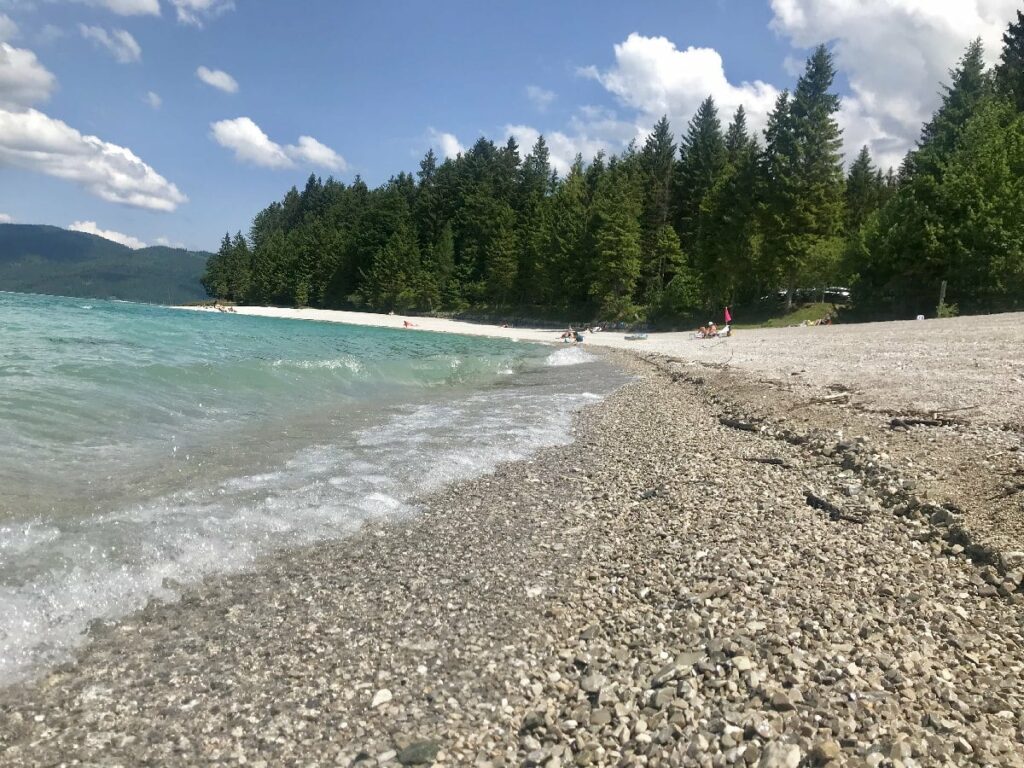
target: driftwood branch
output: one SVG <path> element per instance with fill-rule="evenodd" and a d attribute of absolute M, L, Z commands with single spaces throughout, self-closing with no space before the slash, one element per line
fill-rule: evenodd
<path fill-rule="evenodd" d="M 812 493 L 806 492 L 806 503 L 813 508 L 826 512 L 832 520 L 836 521 L 841 520 L 861 524 L 868 522 L 865 516 L 857 515 L 847 512 L 831 502 Z"/>
<path fill-rule="evenodd" d="M 755 423 L 748 421 L 725 416 L 720 416 L 719 419 L 720 424 L 738 430 L 750 432 L 757 432 L 758 428 Z"/>
<path fill-rule="evenodd" d="M 776 466 L 789 467 L 789 463 L 784 459 L 776 457 L 736 457 L 742 460 L 752 462 Z"/>
<path fill-rule="evenodd" d="M 942 418 L 912 417 L 895 417 L 890 422 L 890 429 L 906 428 L 917 426 L 939 427 L 956 425 L 963 423 L 955 419 Z"/>

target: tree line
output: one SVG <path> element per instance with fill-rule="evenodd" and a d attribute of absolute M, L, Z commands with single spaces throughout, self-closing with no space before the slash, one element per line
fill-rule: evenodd
<path fill-rule="evenodd" d="M 993 311 L 1024 306 L 1024 14 L 1006 31 L 1000 64 L 987 71 L 980 41 L 973 42 L 951 72 L 940 106 L 896 172 L 877 169 L 866 146 L 845 171 L 832 54 L 822 45 L 813 52 L 793 91 L 780 94 L 761 136 L 751 130 L 741 106 L 725 127 L 711 96 L 700 105 L 677 144 L 668 120 L 662 117 L 641 146 L 633 143 L 617 156 L 600 153 L 587 164 L 579 155 L 564 177 L 555 172 L 543 137 L 523 156 L 512 137 L 502 147 L 483 137 L 464 153 L 442 162 L 429 150 L 415 175 L 403 172 L 373 190 L 358 177 L 350 184 L 314 176 L 257 214 L 247 235 L 225 236 L 202 281 L 212 296 L 236 302 L 392 311 L 517 313 L 535 316 L 678 323 L 720 306 L 752 306 L 765 297 L 783 296 L 790 306 L 801 290 L 850 285 L 857 311 L 876 318 L 935 313 L 940 283 L 946 280 L 948 303 L 966 312 Z"/>

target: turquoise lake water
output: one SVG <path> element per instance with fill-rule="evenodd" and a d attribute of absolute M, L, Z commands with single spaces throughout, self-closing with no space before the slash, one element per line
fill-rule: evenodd
<path fill-rule="evenodd" d="M 580 348 L 559 348 L 461 336 L 177 310 L 126 303 L 0 293 L 0 685 L 67 657 L 93 619 L 121 617 L 154 597 L 174 599 L 178 588 L 211 573 L 244 569 L 268 552 L 350 534 L 366 520 L 414 514 L 414 497 L 568 439 L 573 412 L 621 385 L 624 377 Z"/>

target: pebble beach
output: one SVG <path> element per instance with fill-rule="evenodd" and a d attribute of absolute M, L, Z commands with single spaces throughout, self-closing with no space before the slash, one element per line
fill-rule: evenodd
<path fill-rule="evenodd" d="M 1017 409 L 1022 385 L 1020 315 L 917 324 L 901 358 L 872 325 L 741 333 L 720 347 L 677 344 L 602 351 L 635 377 L 629 384 L 576 416 L 573 441 L 422 499 L 415 517 L 367 525 L 350 539 L 275 555 L 250 573 L 211 578 L 173 603 L 156 603 L 117 624 L 95 624 L 77 660 L 0 693 L 0 765 L 340 765 L 577 766 L 1024 765 L 1024 434 Z M 830 367 L 814 362 L 831 345 Z M 807 333 L 824 342 L 807 352 Z"/>

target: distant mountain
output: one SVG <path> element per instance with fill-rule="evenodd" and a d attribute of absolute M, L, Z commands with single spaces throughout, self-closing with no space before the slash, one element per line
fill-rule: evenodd
<path fill-rule="evenodd" d="M 167 304 L 178 304 L 205 299 L 207 294 L 199 282 L 211 253 L 157 246 L 136 250 L 95 235 L 40 225 L 0 224 L 0 290 L 93 298 L 113 298 L 132 301 Z"/>

